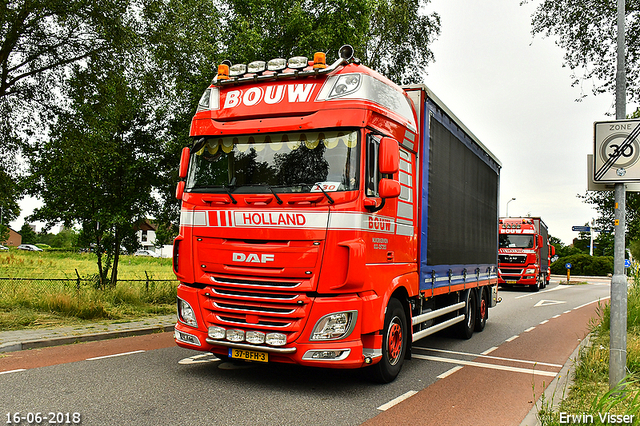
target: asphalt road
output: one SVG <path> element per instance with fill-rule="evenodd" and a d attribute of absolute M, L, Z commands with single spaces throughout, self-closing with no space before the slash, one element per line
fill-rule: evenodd
<path fill-rule="evenodd" d="M 59 419 L 74 421 L 73 413 L 80 413 L 82 425 L 148 425 L 169 424 L 192 425 L 336 425 L 387 424 L 518 425 L 533 405 L 535 398 L 557 373 L 588 330 L 587 323 L 594 314 L 597 300 L 609 297 L 608 280 L 585 285 L 561 286 L 554 282 L 545 290 L 535 293 L 524 290 L 500 291 L 503 302 L 491 310 L 486 328 L 468 340 L 459 340 L 444 333 L 417 342 L 412 360 L 406 362 L 398 379 L 391 384 L 379 385 L 370 382 L 363 371 L 311 369 L 292 365 L 261 364 L 239 365 L 222 362 L 210 355 L 175 347 L 170 333 L 10 353 L 0 359 L 0 406 L 5 424 L 25 424 L 39 412 L 48 419 L 39 424 L 56 424 Z M 19 423 L 12 422 L 15 412 L 26 418 Z"/>

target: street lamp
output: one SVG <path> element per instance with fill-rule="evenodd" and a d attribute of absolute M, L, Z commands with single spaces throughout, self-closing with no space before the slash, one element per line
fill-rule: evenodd
<path fill-rule="evenodd" d="M 508 207 L 510 202 L 516 200 L 516 198 L 511 198 L 506 204 L 506 217 L 509 217 L 508 212 Z"/>

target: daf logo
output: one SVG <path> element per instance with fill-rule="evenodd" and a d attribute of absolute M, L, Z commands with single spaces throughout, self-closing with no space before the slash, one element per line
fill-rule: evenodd
<path fill-rule="evenodd" d="M 260 255 L 253 253 L 246 254 L 244 253 L 233 253 L 232 258 L 233 262 L 257 263 L 262 263 L 273 262 L 275 255 L 273 254 L 260 254 Z"/>

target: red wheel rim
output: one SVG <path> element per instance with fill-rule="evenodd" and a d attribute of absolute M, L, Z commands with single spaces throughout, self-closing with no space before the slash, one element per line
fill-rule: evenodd
<path fill-rule="evenodd" d="M 389 360 L 392 365 L 395 365 L 400 358 L 403 344 L 403 337 L 402 328 L 400 324 L 399 319 L 396 317 L 390 325 L 387 337 L 387 344 L 388 348 Z"/>
<path fill-rule="evenodd" d="M 486 301 L 484 298 L 481 300 L 480 313 L 480 318 L 483 319 L 486 317 L 486 312 L 487 308 L 486 305 Z"/>

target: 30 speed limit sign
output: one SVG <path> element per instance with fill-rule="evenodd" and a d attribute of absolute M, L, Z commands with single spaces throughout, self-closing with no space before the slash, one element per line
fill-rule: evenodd
<path fill-rule="evenodd" d="M 620 120 L 594 123 L 594 182 L 623 182 L 640 181 L 640 120 Z"/>

